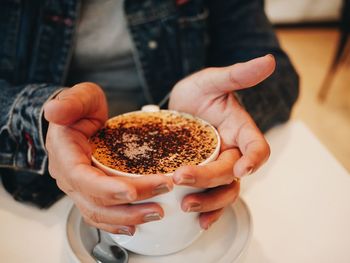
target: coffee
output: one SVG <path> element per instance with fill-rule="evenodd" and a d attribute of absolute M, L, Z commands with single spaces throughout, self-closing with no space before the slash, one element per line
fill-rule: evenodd
<path fill-rule="evenodd" d="M 214 127 L 204 121 L 187 114 L 172 111 L 160 110 L 156 105 L 144 105 L 140 111 L 132 112 L 117 116 L 108 120 L 104 128 L 95 134 L 90 140 L 93 149 L 92 161 L 94 165 L 110 176 L 119 176 L 132 178 L 154 174 L 165 174 L 170 177 L 178 167 L 185 165 L 204 165 L 216 160 L 220 151 L 220 138 Z M 200 192 L 205 189 L 184 186 L 174 185 L 172 191 L 136 202 L 137 204 L 154 202 L 161 205 L 165 215 L 162 220 L 139 225 L 133 237 L 122 235 L 109 234 L 111 238 L 121 246 L 133 252 L 145 255 L 155 256 L 171 254 L 186 248 L 198 238 L 202 232 L 198 219 L 199 212 L 186 213 L 181 210 L 180 202 L 186 195 Z"/>
<path fill-rule="evenodd" d="M 113 169 L 127 173 L 147 175 L 148 174 L 166 174 L 171 173 L 181 166 L 186 165 L 196 165 L 201 163 L 210 157 L 216 149 L 218 142 L 217 136 L 215 131 L 211 126 L 200 120 L 188 115 L 170 111 L 158 111 L 156 112 L 140 112 L 124 114 L 108 120 L 104 128 L 99 131 L 90 139 L 93 150 L 93 157 L 102 164 Z"/>

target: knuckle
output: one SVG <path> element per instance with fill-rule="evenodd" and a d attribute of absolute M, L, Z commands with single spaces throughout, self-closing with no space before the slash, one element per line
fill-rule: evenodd
<path fill-rule="evenodd" d="M 210 74 L 212 71 L 217 70 L 213 67 L 208 67 L 202 70 L 204 71 L 201 71 L 205 74 Z"/>
<path fill-rule="evenodd" d="M 90 220 L 90 218 L 89 218 L 84 214 L 82 214 L 82 217 L 85 223 L 93 227 L 98 227 L 98 226 L 95 222 Z"/>
<path fill-rule="evenodd" d="M 75 173 L 71 173 L 66 176 L 68 183 L 72 189 L 73 189 L 77 192 L 81 192 L 81 189 L 79 181 L 77 177 L 77 174 Z"/>
<path fill-rule="evenodd" d="M 97 205 L 103 205 L 101 199 L 93 196 L 89 196 L 89 198 L 91 201 L 92 202 Z"/>
<path fill-rule="evenodd" d="M 234 180 L 234 174 L 232 173 L 227 176 L 225 176 L 224 183 L 226 185 L 227 185 L 231 184 Z"/>
<path fill-rule="evenodd" d="M 93 90 L 97 90 L 101 89 L 100 86 L 93 82 L 84 82 L 80 84 L 86 86 L 83 88 L 87 88 Z"/>
<path fill-rule="evenodd" d="M 101 215 L 99 211 L 94 210 L 90 209 L 87 209 L 84 211 L 87 218 L 91 221 L 97 223 L 102 223 L 103 221 L 101 217 Z"/>
<path fill-rule="evenodd" d="M 99 206 L 108 206 L 112 204 L 107 198 L 107 200 L 105 199 L 93 196 L 90 196 L 89 199 L 95 204 Z"/>
<path fill-rule="evenodd" d="M 229 79 L 230 83 L 231 83 L 237 87 L 238 89 L 243 87 L 243 86 L 237 79 L 237 75 L 236 70 L 233 69 L 239 68 L 241 63 L 236 63 L 231 70 L 229 70 L 228 76 L 229 74 Z"/>
<path fill-rule="evenodd" d="M 49 155 L 51 152 L 51 137 L 50 139 L 49 135 L 47 135 L 46 142 L 45 141 L 45 146 L 46 150 L 48 153 Z"/>
<path fill-rule="evenodd" d="M 57 177 L 55 170 L 51 162 L 49 162 L 48 165 L 48 171 L 51 177 L 56 179 Z"/>
<path fill-rule="evenodd" d="M 101 215 L 101 211 L 99 211 L 99 208 L 94 206 L 88 202 L 82 202 L 81 200 L 77 199 L 74 199 L 74 195 L 73 198 L 72 196 L 73 200 L 75 200 L 75 205 L 76 205 L 80 212 L 85 222 L 86 222 L 91 225 L 95 225 L 102 222 L 101 221 L 102 216 Z"/>
<path fill-rule="evenodd" d="M 134 208 L 133 205 L 125 205 L 125 214 L 120 219 L 121 224 L 136 225 L 144 223 L 143 219 L 144 215 L 142 212 Z"/>
<path fill-rule="evenodd" d="M 270 147 L 267 141 L 263 135 L 262 134 L 260 140 L 259 138 L 260 143 L 260 147 L 259 147 L 261 152 L 264 154 L 268 155 L 270 151 Z"/>
<path fill-rule="evenodd" d="M 104 96 L 104 93 L 101 87 L 95 83 L 91 82 L 83 82 L 85 83 L 81 83 L 85 86 L 84 88 L 89 90 L 89 92 L 95 96 L 97 95 L 98 96 Z"/>
<path fill-rule="evenodd" d="M 46 137 L 45 146 L 45 148 L 49 158 L 50 158 L 50 156 L 54 155 L 55 151 L 54 152 L 53 140 L 50 134 L 48 133 Z"/>
<path fill-rule="evenodd" d="M 66 96 L 67 95 L 69 95 L 71 91 L 69 90 L 71 89 L 64 89 L 58 93 L 56 97 L 57 98 L 59 99 Z"/>
<path fill-rule="evenodd" d="M 134 212 L 130 205 L 126 205 L 125 209 L 125 213 L 119 217 L 119 223 L 124 224 L 128 223 L 129 224 L 136 224 L 138 223 L 136 219 L 138 218 L 137 213 Z"/>
<path fill-rule="evenodd" d="M 63 191 L 68 195 L 70 196 L 71 194 L 75 192 L 73 188 L 72 188 L 61 180 L 57 180 L 57 184 L 60 184 L 61 187 L 59 188 Z"/>
<path fill-rule="evenodd" d="M 208 178 L 205 183 L 208 187 L 215 187 L 218 183 L 217 178 L 215 177 L 208 177 Z"/>
<path fill-rule="evenodd" d="M 59 188 L 64 192 L 68 194 L 69 190 L 68 192 L 65 186 L 60 180 L 56 180 L 56 183 Z"/>

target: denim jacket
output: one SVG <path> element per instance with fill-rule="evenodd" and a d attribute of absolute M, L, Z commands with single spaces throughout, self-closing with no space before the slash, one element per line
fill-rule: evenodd
<path fill-rule="evenodd" d="M 165 0 L 125 0 L 124 7 L 128 26 L 133 42 L 136 65 L 141 78 L 144 92 L 149 103 L 159 103 L 171 89 L 177 81 L 191 73 L 205 67 L 216 66 L 224 66 L 247 60 L 270 53 L 276 57 L 277 67 L 273 75 L 255 88 L 237 92 L 238 98 L 264 132 L 276 123 L 285 121 L 289 118 L 292 106 L 298 95 L 298 77 L 287 56 L 281 49 L 272 29 L 264 13 L 263 0 L 189 0 L 185 1 Z M 45 130 L 48 124 L 42 119 L 43 104 L 66 86 L 66 78 L 69 68 L 77 23 L 79 18 L 80 0 L 2 0 L 0 6 L 0 173 L 12 182 L 10 189 L 20 192 L 15 185 L 27 175 L 46 174 L 47 158 L 44 144 Z M 25 185 L 24 189 L 31 188 Z"/>

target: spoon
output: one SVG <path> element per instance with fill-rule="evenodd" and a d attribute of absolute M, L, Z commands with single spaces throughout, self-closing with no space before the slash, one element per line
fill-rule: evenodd
<path fill-rule="evenodd" d="M 92 251 L 92 254 L 97 262 L 100 263 L 127 263 L 128 261 L 128 254 L 126 250 L 115 243 L 106 232 L 99 230 L 97 230 L 98 236 L 98 242 L 95 246 Z"/>

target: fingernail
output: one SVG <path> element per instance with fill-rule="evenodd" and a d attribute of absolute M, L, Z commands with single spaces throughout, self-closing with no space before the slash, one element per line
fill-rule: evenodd
<path fill-rule="evenodd" d="M 155 195 L 163 194 L 169 192 L 170 190 L 169 186 L 166 184 L 161 184 L 159 185 L 153 189 L 152 193 Z"/>
<path fill-rule="evenodd" d="M 67 95 L 66 93 L 65 95 L 64 89 L 63 91 L 56 95 L 55 99 L 59 100 L 63 100 Z"/>
<path fill-rule="evenodd" d="M 240 176 L 238 173 L 237 178 L 239 178 L 239 179 L 249 175 L 253 173 L 254 169 L 254 168 L 251 167 L 249 168 L 241 175 Z"/>
<path fill-rule="evenodd" d="M 176 184 L 183 184 L 190 185 L 195 183 L 195 178 L 189 175 L 185 175 L 187 176 L 175 177 L 174 180 Z"/>
<path fill-rule="evenodd" d="M 126 228 L 119 228 L 117 232 L 118 232 L 118 234 L 126 235 L 131 236 L 133 236 L 133 233 L 130 232 L 128 228 L 124 227 Z"/>
<path fill-rule="evenodd" d="M 196 212 L 200 211 L 201 207 L 201 204 L 196 202 L 191 202 L 193 203 L 189 203 L 187 208 L 186 211 L 187 212 Z"/>
<path fill-rule="evenodd" d="M 252 167 L 247 169 L 247 173 L 245 175 L 247 176 L 253 173 L 254 169 Z"/>
<path fill-rule="evenodd" d="M 208 230 L 211 226 L 212 223 L 208 223 L 205 227 L 204 230 Z"/>
<path fill-rule="evenodd" d="M 114 197 L 116 199 L 120 200 L 124 200 L 131 201 L 136 199 L 135 194 L 128 192 L 119 192 L 115 194 Z"/>
<path fill-rule="evenodd" d="M 156 221 L 162 219 L 162 218 L 159 213 L 155 212 L 147 214 L 143 217 L 143 221 L 145 222 Z"/>
<path fill-rule="evenodd" d="M 240 182 L 240 178 L 238 177 L 234 177 L 233 180 L 235 182 Z"/>

